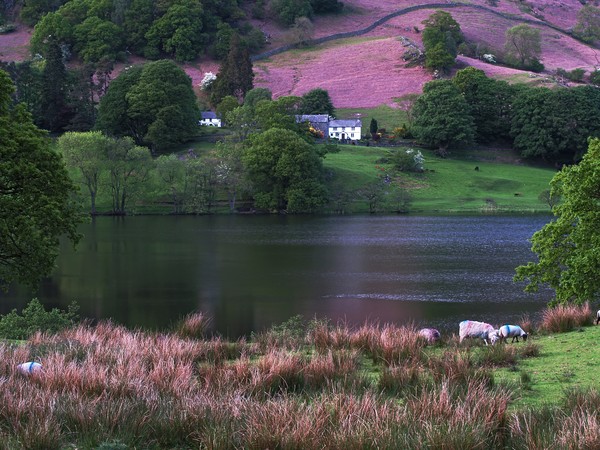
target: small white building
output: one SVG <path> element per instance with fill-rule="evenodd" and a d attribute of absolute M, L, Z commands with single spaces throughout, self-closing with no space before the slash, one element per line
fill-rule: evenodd
<path fill-rule="evenodd" d="M 329 138 L 344 140 L 361 140 L 361 131 L 362 123 L 361 119 L 335 119 L 328 122 L 328 134 Z"/>
<path fill-rule="evenodd" d="M 217 117 L 216 113 L 211 111 L 202 111 L 201 114 L 201 118 L 198 123 L 199 125 L 206 126 L 222 127 L 221 121 L 221 119 Z"/>

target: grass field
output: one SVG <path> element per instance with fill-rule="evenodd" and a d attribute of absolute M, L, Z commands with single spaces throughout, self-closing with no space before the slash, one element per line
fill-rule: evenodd
<path fill-rule="evenodd" d="M 549 211 L 549 207 L 538 199 L 539 194 L 549 188 L 549 182 L 555 174 L 555 170 L 515 163 L 515 158 L 510 149 L 498 150 L 485 149 L 462 151 L 445 159 L 435 156 L 433 152 L 421 150 L 425 157 L 425 172 L 421 173 L 394 172 L 392 165 L 381 162 L 390 152 L 398 149 L 344 145 L 338 154 L 328 154 L 324 162 L 325 167 L 334 173 L 332 184 L 344 186 L 350 190 L 359 189 L 366 184 L 374 181 L 383 173 L 389 173 L 392 179 L 392 185 L 397 185 L 409 191 L 413 198 L 410 212 L 419 213 L 518 212 L 536 213 Z M 364 212 L 365 205 L 355 204 L 359 212 Z M 508 160 L 513 162 L 501 162 Z"/>

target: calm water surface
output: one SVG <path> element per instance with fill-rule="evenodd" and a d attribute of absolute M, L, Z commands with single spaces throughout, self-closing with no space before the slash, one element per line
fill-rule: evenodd
<path fill-rule="evenodd" d="M 523 293 L 523 285 L 512 282 L 515 267 L 535 259 L 527 239 L 551 219 L 546 216 L 520 217 L 422 217 L 404 216 L 298 217 L 222 216 L 217 217 L 101 217 L 81 228 L 84 237 L 75 251 L 67 243 L 63 247 L 53 276 L 36 293 L 18 287 L 1 295 L 0 313 L 24 306 L 34 295 L 47 306 L 65 308 L 73 299 L 81 305 L 81 315 L 101 319 L 108 318 L 130 327 L 166 329 L 187 313 L 200 310 L 212 317 L 213 330 L 233 339 L 260 330 L 298 314 L 306 318 L 325 317 L 358 326 L 367 320 L 433 326 L 455 332 L 461 319 L 483 320 L 495 324 L 516 321 L 525 314 L 533 316 L 543 308 L 551 294 L 547 291 L 535 295 Z"/>

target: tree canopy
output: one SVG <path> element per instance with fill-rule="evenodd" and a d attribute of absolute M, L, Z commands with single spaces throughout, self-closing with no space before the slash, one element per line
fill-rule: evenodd
<path fill-rule="evenodd" d="M 254 78 L 253 67 L 248 50 L 244 44 L 240 41 L 239 36 L 235 35 L 231 38 L 229 51 L 227 57 L 220 67 L 216 79 L 211 86 L 211 102 L 215 105 L 219 104 L 223 98 L 229 95 L 236 97 L 240 103 L 245 96 L 253 87 L 253 80 Z"/>
<path fill-rule="evenodd" d="M 561 196 L 562 201 L 553 207 L 553 214 L 557 217 L 534 234 L 531 240 L 532 250 L 538 257 L 538 262 L 531 262 L 516 268 L 515 281 L 529 281 L 525 291 L 537 291 L 540 285 L 548 284 L 555 292 L 555 298 L 550 304 L 580 303 L 597 300 L 600 293 L 600 278 L 597 276 L 600 270 L 600 191 L 600 139 L 595 138 L 590 141 L 588 150 L 579 164 L 565 167 L 555 175 L 551 183 L 551 196 Z"/>
<path fill-rule="evenodd" d="M 302 104 L 301 108 L 302 114 L 327 114 L 331 116 L 335 116 L 335 109 L 328 92 L 321 88 L 316 88 L 309 91 L 302 96 Z"/>
<path fill-rule="evenodd" d="M 11 97 L 14 87 L 7 73 L 0 69 L 0 280 L 0 286 L 7 287 L 9 283 L 18 282 L 34 286 L 43 277 L 51 274 L 59 247 L 59 238 L 64 235 L 75 244 L 78 240 L 77 226 L 81 219 L 71 198 L 75 188 L 59 155 L 51 149 L 49 141 L 45 133 L 37 128 L 23 105 L 12 106 Z"/>
<path fill-rule="evenodd" d="M 149 145 L 155 150 L 161 150 L 188 140 L 196 133 L 199 113 L 196 104 L 196 98 L 191 84 L 191 80 L 184 71 L 171 61 L 161 60 L 149 63 L 141 67 L 133 67 L 121 73 L 110 85 L 107 92 L 100 101 L 96 128 L 116 136 L 131 136 L 138 145 Z"/>
<path fill-rule="evenodd" d="M 264 132 L 251 136 L 249 145 L 243 159 L 253 190 L 256 207 L 275 211 L 286 211 L 292 213 L 313 212 L 326 203 L 327 199 L 327 193 L 322 180 L 322 163 L 321 156 L 315 146 L 303 139 L 296 133 L 290 130 L 276 128 L 272 128 Z"/>
<path fill-rule="evenodd" d="M 440 10 L 435 12 L 422 22 L 425 26 L 423 33 L 423 43 L 425 51 L 425 66 L 429 69 L 447 71 L 454 65 L 457 54 L 457 46 L 464 41 L 464 38 L 460 26 L 452 17 L 449 13 Z"/>
<path fill-rule="evenodd" d="M 540 30 L 526 24 L 520 24 L 506 30 L 505 38 L 506 36 L 505 49 L 507 60 L 512 60 L 513 64 L 521 68 L 539 69 L 541 64 L 539 60 L 541 53 L 541 39 Z"/>
<path fill-rule="evenodd" d="M 450 80 L 437 80 L 427 83 L 424 87 L 423 94 L 417 99 L 413 108 L 414 121 L 412 129 L 418 140 L 427 145 L 437 148 L 437 153 L 442 156 L 446 155 L 448 147 L 471 143 L 474 139 L 475 127 L 468 103 L 456 85 Z"/>

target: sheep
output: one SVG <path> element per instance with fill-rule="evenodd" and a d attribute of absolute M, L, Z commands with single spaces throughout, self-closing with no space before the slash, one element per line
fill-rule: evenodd
<path fill-rule="evenodd" d="M 459 336 L 461 344 L 465 338 L 482 338 L 487 346 L 489 342 L 493 345 L 499 339 L 498 332 L 492 325 L 487 323 L 468 320 L 466 320 L 459 323 Z"/>
<path fill-rule="evenodd" d="M 17 369 L 19 373 L 25 376 L 29 376 L 34 374 L 38 374 L 42 372 L 43 372 L 43 368 L 41 364 L 36 362 L 31 361 L 29 362 L 24 363 L 17 365 Z"/>
<path fill-rule="evenodd" d="M 596 324 L 597 326 L 600 322 L 600 310 L 598 310 L 596 320 Z"/>
<path fill-rule="evenodd" d="M 501 341 L 506 342 L 508 337 L 512 337 L 511 343 L 515 341 L 519 342 L 519 337 L 522 337 L 525 342 L 527 339 L 528 335 L 520 326 L 514 325 L 504 325 L 498 329 L 498 334 Z"/>
<path fill-rule="evenodd" d="M 433 344 L 438 341 L 439 341 L 441 337 L 440 333 L 437 329 L 431 328 L 424 328 L 418 331 L 419 336 L 425 339 L 429 344 Z"/>

